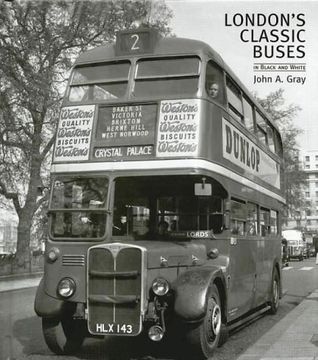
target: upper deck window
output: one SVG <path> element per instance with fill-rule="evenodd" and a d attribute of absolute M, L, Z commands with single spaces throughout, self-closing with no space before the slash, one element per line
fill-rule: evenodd
<path fill-rule="evenodd" d="M 76 67 L 73 72 L 68 100 L 72 102 L 115 99 L 123 97 L 126 92 L 128 82 L 128 78 L 130 66 L 130 62 L 128 61 L 114 63 L 93 65 Z"/>
<path fill-rule="evenodd" d="M 244 117 L 244 122 L 247 129 L 252 133 L 254 132 L 254 128 L 253 111 L 253 107 L 252 105 L 247 98 L 243 97 L 243 101 Z"/>
<path fill-rule="evenodd" d="M 223 73 L 222 69 L 217 66 L 216 64 L 211 61 L 209 61 L 207 65 L 206 72 L 206 89 L 209 97 L 214 100 L 214 101 L 219 103 L 224 104 L 225 100 L 224 91 L 224 80 Z"/>
<path fill-rule="evenodd" d="M 157 77 L 164 76 L 162 77 L 174 76 L 181 76 L 198 75 L 200 62 L 199 58 L 193 57 L 187 58 L 176 58 L 156 59 L 152 59 L 140 60 L 138 63 L 137 74 L 137 78 L 146 77 Z"/>
<path fill-rule="evenodd" d="M 269 123 L 267 127 L 268 144 L 269 147 L 272 152 L 277 153 L 276 144 L 275 145 L 274 130 L 273 128 Z"/>
<path fill-rule="evenodd" d="M 240 122 L 243 122 L 243 108 L 241 94 L 240 90 L 233 82 L 228 79 L 227 80 L 227 95 L 229 107 L 229 111 L 233 118 L 234 118 Z"/>
<path fill-rule="evenodd" d="M 138 61 L 136 74 L 134 94 L 137 96 L 160 96 L 185 94 L 192 95 L 196 93 L 198 89 L 198 82 L 200 70 L 200 59 L 197 57 L 179 57 L 177 58 L 143 59 Z"/>
<path fill-rule="evenodd" d="M 268 143 L 267 124 L 267 123 L 263 116 L 257 111 L 256 110 L 256 114 L 257 132 L 257 136 L 261 142 L 265 144 L 266 146 Z"/>

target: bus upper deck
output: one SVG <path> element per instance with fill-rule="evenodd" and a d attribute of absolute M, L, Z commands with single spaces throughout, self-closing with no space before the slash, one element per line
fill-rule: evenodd
<path fill-rule="evenodd" d="M 160 39 L 149 33 L 156 41 L 151 41 L 146 37 L 147 33 L 126 32 L 121 34 L 115 46 L 103 46 L 84 53 L 76 62 L 71 76 L 61 112 L 53 160 L 52 172 L 72 171 L 81 166 L 82 170 L 115 169 L 175 168 L 202 168 L 222 174 L 230 172 L 244 177 L 251 187 L 256 183 L 261 188 L 271 190 L 281 202 L 281 166 L 282 146 L 279 132 L 241 83 L 213 49 L 199 41 L 184 39 Z M 218 94 L 214 98 L 208 94 L 208 86 L 218 83 Z"/>

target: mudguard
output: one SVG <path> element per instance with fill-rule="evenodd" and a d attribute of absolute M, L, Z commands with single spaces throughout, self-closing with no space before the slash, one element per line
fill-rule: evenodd
<path fill-rule="evenodd" d="M 37 315 L 41 317 L 59 317 L 62 313 L 64 301 L 56 299 L 49 296 L 45 293 L 44 288 L 44 279 L 42 278 L 39 285 L 37 289 L 34 306 L 34 309 Z"/>
<path fill-rule="evenodd" d="M 223 289 L 226 289 L 224 275 L 220 268 L 216 266 L 210 266 L 208 267 L 203 267 L 189 270 L 181 274 L 172 285 L 172 287 L 175 293 L 175 298 L 174 309 L 175 313 L 185 321 L 194 322 L 201 320 L 205 316 L 207 303 L 206 300 L 209 287 L 215 280 L 219 283 L 223 285 Z"/>

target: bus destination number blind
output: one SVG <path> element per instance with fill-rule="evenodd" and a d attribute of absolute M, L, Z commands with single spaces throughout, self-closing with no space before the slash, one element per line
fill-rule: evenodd
<path fill-rule="evenodd" d="M 156 42 L 158 38 L 158 35 L 156 31 L 152 29 L 143 29 L 145 30 L 127 31 L 119 33 L 117 36 L 115 48 L 116 54 L 117 56 L 122 55 L 136 54 L 147 53 L 151 53 L 155 46 Z"/>

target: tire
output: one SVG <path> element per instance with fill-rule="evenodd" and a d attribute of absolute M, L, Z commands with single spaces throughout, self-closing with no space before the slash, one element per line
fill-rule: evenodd
<path fill-rule="evenodd" d="M 207 359 L 213 355 L 214 350 L 218 347 L 221 334 L 222 319 L 221 312 L 221 304 L 219 294 L 217 287 L 213 284 L 210 288 L 209 293 L 207 300 L 207 310 L 204 318 L 202 322 L 198 325 L 193 328 L 188 329 L 186 334 L 186 338 L 190 344 L 191 358 L 196 360 L 203 359 Z"/>
<path fill-rule="evenodd" d="M 221 324 L 220 338 L 219 339 L 218 343 L 218 347 L 221 347 L 228 339 L 229 335 L 229 331 L 226 325 L 225 324 Z"/>
<path fill-rule="evenodd" d="M 280 279 L 278 273 L 277 269 L 275 268 L 273 272 L 272 278 L 271 289 L 271 299 L 269 303 L 270 308 L 269 311 L 270 314 L 276 314 L 279 306 Z"/>
<path fill-rule="evenodd" d="M 73 354 L 79 351 L 81 347 L 86 336 L 86 330 L 84 321 L 80 320 L 74 320 L 70 318 L 65 319 L 49 318 L 42 318 L 42 329 L 45 341 L 47 345 L 51 351 L 58 355 Z"/>

